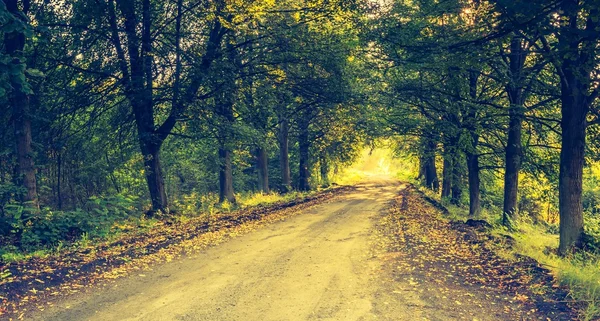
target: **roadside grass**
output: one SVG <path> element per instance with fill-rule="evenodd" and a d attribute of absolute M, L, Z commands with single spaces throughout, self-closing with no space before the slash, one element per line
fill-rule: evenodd
<path fill-rule="evenodd" d="M 254 193 L 248 192 L 239 194 L 238 199 L 238 203 L 239 207 L 243 209 L 253 207 L 260 206 L 264 206 L 280 202 L 290 202 L 294 200 L 306 197 L 314 193 L 315 192 L 306 192 L 292 191 L 286 194 L 272 193 Z"/>
<path fill-rule="evenodd" d="M 350 168 L 345 170 L 344 170 L 337 174 L 334 174 L 332 181 L 340 185 L 353 185 L 358 183 L 364 180 L 366 176 L 365 172 L 362 170 L 354 168 Z"/>
<path fill-rule="evenodd" d="M 237 205 L 226 202 L 218 204 L 218 195 L 214 194 L 201 195 L 191 193 L 180 199 L 173 202 L 173 212 L 152 218 L 148 218 L 142 215 L 123 219 L 115 220 L 107 231 L 98 235 L 91 235 L 84 232 L 72 241 L 62 240 L 49 244 L 22 248 L 9 244 L 0 244 L 0 267 L 5 264 L 25 261 L 34 258 L 45 258 L 51 256 L 58 256 L 63 253 L 78 250 L 93 249 L 98 243 L 115 241 L 125 235 L 134 234 L 141 234 L 153 229 L 165 221 L 186 222 L 193 218 L 198 219 L 200 223 L 209 222 L 221 214 L 228 214 L 237 210 L 242 210 L 260 206 L 267 206 L 278 203 L 284 203 L 302 199 L 324 190 L 320 189 L 307 192 L 300 192 L 294 191 L 285 194 L 248 192 L 236 194 Z M 3 278 L 0 268 L 0 280 Z"/>
<path fill-rule="evenodd" d="M 525 221 L 518 221 L 516 231 L 509 231 L 500 224 L 500 211 L 483 209 L 481 216 L 477 218 L 489 222 L 493 227 L 490 233 L 497 236 L 508 236 L 515 240 L 511 247 L 500 247 L 496 249 L 497 254 L 509 259 L 519 255 L 530 257 L 534 259 L 553 273 L 558 285 L 568 287 L 570 297 L 564 300 L 573 303 L 583 308 L 579 311 L 582 320 L 600 320 L 600 253 L 585 251 L 565 257 L 558 256 L 556 251 L 559 241 L 558 228 L 552 225 L 544 226 Z M 446 200 L 441 200 L 438 194 L 428 189 L 414 185 L 427 196 L 441 203 L 448 211 L 447 219 L 457 221 L 466 221 L 469 217 L 467 208 L 451 204 Z M 543 292 L 548 289 L 538 289 Z"/>
<path fill-rule="evenodd" d="M 43 258 L 49 256 L 51 252 L 47 249 L 40 249 L 35 251 L 29 252 L 23 252 L 16 249 L 12 249 L 9 247 L 0 248 L 1 261 L 6 263 L 15 262 L 26 260 L 32 258 Z"/>
<path fill-rule="evenodd" d="M 541 226 L 537 226 L 527 222 L 521 222 L 518 226 L 518 231 L 510 233 L 501 227 L 495 227 L 494 233 L 508 235 L 515 239 L 515 245 L 509 250 L 508 254 L 519 254 L 533 258 L 553 272 L 559 284 L 568 287 L 571 298 L 564 298 L 568 301 L 571 300 L 577 303 L 581 303 L 584 308 L 580 311 L 582 320 L 598 320 L 600 316 L 600 257 L 599 253 L 583 252 L 566 257 L 561 257 L 556 254 L 559 241 L 559 235 L 548 232 L 548 228 Z"/>

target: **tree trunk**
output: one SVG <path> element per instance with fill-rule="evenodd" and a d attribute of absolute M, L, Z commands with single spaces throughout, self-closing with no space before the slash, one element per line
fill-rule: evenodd
<path fill-rule="evenodd" d="M 479 217 L 481 212 L 480 197 L 480 172 L 478 148 L 479 136 L 472 124 L 477 121 L 476 110 L 472 107 L 470 107 L 466 117 L 468 121 L 470 133 L 472 140 L 472 146 L 469 146 L 469 151 L 466 153 L 469 189 L 469 217 Z M 477 86 L 480 73 L 477 71 L 473 70 L 469 72 L 469 96 L 474 102 L 477 98 Z"/>
<path fill-rule="evenodd" d="M 219 129 L 219 135 L 220 145 L 218 153 L 219 155 L 219 187 L 219 202 L 221 203 L 226 200 L 232 203 L 236 203 L 233 186 L 233 178 L 231 158 L 231 149 L 229 146 L 233 139 L 232 127 L 234 122 L 233 107 L 233 102 L 231 98 L 231 93 L 222 92 L 220 101 L 217 104 L 217 113 L 222 117 Z"/>
<path fill-rule="evenodd" d="M 422 170 L 424 175 L 426 187 L 435 191 L 439 191 L 439 180 L 437 174 L 435 159 L 435 153 L 436 143 L 430 139 L 426 144 L 424 154 L 422 158 L 423 160 L 423 168 Z"/>
<path fill-rule="evenodd" d="M 15 139 L 15 148 L 17 159 L 17 175 L 16 179 L 17 185 L 25 187 L 25 193 L 22 197 L 22 201 L 35 209 L 39 209 L 39 205 L 37 191 L 36 172 L 33 159 L 30 111 L 30 100 L 28 95 L 29 89 L 26 80 L 22 78 L 24 75 L 11 74 L 9 79 L 12 90 L 9 95 L 9 100 L 12 110 L 12 117 Z M 12 70 L 21 70 L 25 62 L 23 54 L 26 38 L 24 31 L 20 28 L 16 28 L 14 31 L 4 34 L 4 46 L 7 55 L 11 57 Z M 17 0 L 4 0 L 5 5 L 8 12 L 13 15 L 16 20 L 20 20 L 23 24 L 27 24 L 25 16 L 29 7 L 28 3 L 24 6 L 22 12 L 19 8 Z"/>
<path fill-rule="evenodd" d="M 152 84 L 153 78 L 151 70 L 151 61 L 152 40 L 149 35 L 151 24 L 151 14 L 148 0 L 144 0 L 142 14 L 142 35 L 141 42 L 137 32 L 139 25 L 134 2 L 128 1 L 116 1 L 123 16 L 125 31 L 127 38 L 127 52 L 129 59 L 130 71 L 127 71 L 127 65 L 118 35 L 113 29 L 113 41 L 116 48 L 121 65 L 127 96 L 132 108 L 137 128 L 140 148 L 144 160 L 145 174 L 152 205 L 152 210 L 147 214 L 152 215 L 157 212 L 169 211 L 166 192 L 159 156 L 161 146 L 167 134 L 156 132 L 154 120 L 154 104 Z M 109 12 L 112 28 L 116 28 L 116 16 L 111 2 L 109 6 Z"/>
<path fill-rule="evenodd" d="M 299 126 L 299 178 L 298 187 L 300 191 L 306 191 L 310 190 L 309 177 L 310 179 L 309 162 L 309 147 L 310 149 L 308 122 L 301 120 Z"/>
<path fill-rule="evenodd" d="M 562 133 L 562 145 L 560 157 L 559 191 L 560 233 L 559 254 L 567 254 L 572 248 L 580 246 L 583 232 L 582 181 L 583 173 L 585 146 L 586 119 L 588 108 L 585 102 L 586 98 L 583 91 L 578 92 L 579 88 L 569 91 L 563 83 L 562 104 L 562 117 L 561 121 Z M 577 85 L 578 81 L 573 76 L 570 86 Z"/>
<path fill-rule="evenodd" d="M 425 169 L 425 176 L 426 184 L 427 188 L 432 189 L 432 190 L 437 192 L 439 189 L 439 179 L 438 179 L 436 167 L 435 162 L 435 155 L 432 155 L 427 158 Z"/>
<path fill-rule="evenodd" d="M 518 178 L 522 160 L 522 124 L 524 116 L 524 97 L 522 81 L 522 74 L 527 53 L 524 49 L 520 36 L 514 35 L 511 41 L 511 51 L 509 56 L 510 66 L 510 75 L 509 84 L 505 87 L 510 101 L 508 139 L 505 154 L 504 198 L 503 211 L 503 225 L 512 229 L 512 223 L 516 218 L 518 206 Z"/>
<path fill-rule="evenodd" d="M 503 221 L 503 225 L 507 227 L 511 227 L 512 223 L 516 218 L 518 195 L 518 177 L 521 166 L 522 148 L 521 136 L 523 115 L 521 110 L 522 106 L 513 106 L 509 112 L 510 113 L 508 137 L 507 145 L 505 155 L 504 195 Z"/>
<path fill-rule="evenodd" d="M 426 168 L 426 161 L 424 156 L 423 155 L 419 155 L 419 170 L 418 175 L 416 179 L 419 181 L 420 181 L 425 178 Z"/>
<path fill-rule="evenodd" d="M 468 175 L 469 189 L 469 217 L 478 217 L 481 211 L 480 200 L 480 183 L 479 170 L 480 172 L 479 163 L 479 155 L 469 153 L 466 158 L 467 158 Z"/>
<path fill-rule="evenodd" d="M 17 179 L 18 185 L 25 187 L 25 193 L 21 200 L 34 208 L 39 209 L 37 193 L 37 187 L 35 170 L 33 158 L 33 152 L 31 146 L 32 141 L 31 132 L 31 122 L 29 116 L 29 103 L 28 98 L 24 93 L 18 92 L 13 92 L 11 96 L 10 102 L 12 106 L 13 114 L 14 131 L 16 142 L 17 168 L 18 177 Z M 19 89 L 14 90 L 19 92 Z"/>
<path fill-rule="evenodd" d="M 599 10 L 596 6 L 590 8 L 584 26 L 578 23 L 583 11 L 588 11 L 580 1 L 572 0 L 562 1 L 560 7 L 563 11 L 564 18 L 560 27 L 561 31 L 558 35 L 559 48 L 562 48 L 560 63 L 555 65 L 561 72 L 561 112 L 562 144 L 560 158 L 559 189 L 559 204 L 560 230 L 559 254 L 564 255 L 581 246 L 584 233 L 582 197 L 582 184 L 586 138 L 587 117 L 591 105 L 598 96 L 592 76 L 593 71 L 597 68 L 598 42 L 600 36 L 597 31 Z M 584 34 L 587 36 L 575 36 Z"/>
<path fill-rule="evenodd" d="M 57 205 L 59 210 L 63 210 L 63 204 L 61 187 L 62 171 L 62 151 L 58 151 L 57 156 L 57 181 L 56 190 L 57 200 L 58 204 Z"/>
<path fill-rule="evenodd" d="M 154 145 L 146 141 L 140 140 L 141 151 L 144 159 L 144 171 L 146 180 L 150 195 L 152 205 L 152 209 L 148 214 L 151 216 L 160 211 L 166 211 L 168 207 L 168 203 L 165 186 L 159 155 L 160 145 Z"/>
<path fill-rule="evenodd" d="M 231 158 L 231 152 L 224 147 L 220 147 L 219 150 L 219 162 L 220 166 L 219 175 L 219 202 L 221 203 L 226 200 L 234 204 L 236 203 L 233 187 L 233 180 Z"/>
<path fill-rule="evenodd" d="M 450 197 L 451 193 L 452 183 L 452 162 L 449 158 L 450 156 L 445 154 L 443 162 L 442 178 L 443 176 L 442 184 L 441 198 L 446 198 Z"/>
<path fill-rule="evenodd" d="M 260 191 L 264 193 L 270 193 L 269 183 L 268 164 L 268 158 L 266 150 L 264 147 L 258 147 L 256 151 L 256 164 L 258 175 L 258 186 Z"/>
<path fill-rule="evenodd" d="M 235 134 L 233 128 L 235 122 L 234 111 L 234 104 L 238 93 L 238 89 L 235 82 L 236 74 L 234 68 L 238 59 L 237 52 L 233 45 L 232 38 L 224 44 L 229 55 L 225 55 L 223 61 L 227 67 L 222 76 L 224 82 L 220 92 L 218 94 L 216 101 L 216 114 L 220 116 L 218 128 L 220 144 L 218 153 L 220 166 L 219 175 L 220 188 L 219 193 L 219 202 L 221 203 L 226 200 L 232 203 L 236 203 L 233 186 L 233 174 L 231 157 L 232 151 L 232 146 L 235 138 Z"/>
<path fill-rule="evenodd" d="M 319 161 L 320 165 L 320 170 L 321 182 L 323 186 L 329 186 L 329 176 L 328 178 L 329 172 L 329 165 L 327 160 L 325 156 L 322 156 Z"/>
<path fill-rule="evenodd" d="M 281 178 L 282 192 L 286 193 L 291 190 L 291 181 L 289 159 L 289 142 L 288 138 L 289 132 L 289 125 L 288 120 L 284 117 L 280 116 L 279 123 L 279 132 L 278 136 L 279 142 L 279 154 L 281 174 Z"/>

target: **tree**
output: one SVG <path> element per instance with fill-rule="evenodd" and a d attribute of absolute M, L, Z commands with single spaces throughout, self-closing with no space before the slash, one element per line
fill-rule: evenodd
<path fill-rule="evenodd" d="M 556 45 L 559 49 L 559 58 L 554 61 L 560 77 L 561 87 L 561 112 L 562 144 L 560 162 L 559 188 L 560 236 L 559 252 L 563 254 L 569 252 L 572 248 L 581 246 L 583 231 L 582 184 L 585 150 L 586 128 L 588 124 L 587 118 L 598 95 L 597 83 L 593 78 L 593 72 L 597 70 L 600 38 L 599 28 L 600 10 L 595 2 L 568 0 L 562 2 L 559 8 L 562 12 L 559 22 Z"/>
<path fill-rule="evenodd" d="M 563 255 L 580 246 L 584 232 L 583 227 L 582 186 L 586 139 L 586 129 L 589 124 L 587 118 L 590 112 L 597 114 L 595 103 L 598 97 L 597 80 L 594 75 L 598 68 L 598 45 L 600 38 L 597 31 L 600 12 L 595 1 L 568 0 L 549 6 L 545 1 L 533 2 L 524 13 L 517 16 L 511 16 L 517 9 L 514 4 L 498 0 L 497 5 L 504 21 L 503 28 L 515 30 L 525 37 L 534 38 L 539 35 L 541 44 L 535 45 L 548 61 L 552 63 L 560 81 L 561 122 L 560 120 L 562 140 L 560 162 L 559 187 L 560 235 L 559 252 Z"/>
<path fill-rule="evenodd" d="M 37 190 L 36 173 L 33 159 L 30 103 L 31 88 L 27 81 L 26 76 L 27 65 L 24 54 L 26 42 L 31 32 L 27 16 L 31 4 L 26 0 L 21 3 L 23 9 L 19 8 L 20 0 L 3 0 L 0 14 L 2 19 L 8 22 L 4 30 L 4 46 L 5 56 L 4 68 L 8 69 L 10 86 L 8 97 L 12 112 L 12 119 L 14 130 L 17 164 L 15 181 L 17 186 L 23 186 L 25 190 L 22 201 L 35 209 L 39 209 Z"/>

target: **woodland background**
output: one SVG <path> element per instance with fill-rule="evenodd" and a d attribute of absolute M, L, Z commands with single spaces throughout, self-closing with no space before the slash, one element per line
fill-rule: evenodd
<path fill-rule="evenodd" d="M 468 217 L 487 218 L 508 232 L 519 232 L 532 225 L 547 235 L 560 235 L 560 244 L 546 244 L 548 253 L 566 256 L 579 252 L 586 264 L 595 262 L 600 236 L 600 162 L 598 148 L 598 54 L 600 38 L 599 1 L 481 1 L 477 0 L 351 1 L 308 0 L 298 1 L 187 0 L 3 0 L 0 4 L 0 31 L 3 41 L 0 60 L 0 129 L 0 251 L 6 261 L 83 239 L 104 238 L 119 232 L 121 222 L 156 220 L 231 209 L 246 204 L 283 199 L 279 194 L 311 191 L 347 175 L 346 168 L 360 157 L 361 151 L 386 145 L 402 162 L 403 179 L 417 179 L 446 204 L 468 212 Z"/>

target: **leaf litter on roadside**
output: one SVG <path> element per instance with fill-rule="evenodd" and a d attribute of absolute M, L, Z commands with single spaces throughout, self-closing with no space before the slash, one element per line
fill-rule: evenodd
<path fill-rule="evenodd" d="M 556 285 L 551 274 L 532 259 L 524 257 L 510 260 L 501 257 L 494 252 L 495 246 L 494 240 L 484 229 L 470 226 L 462 222 L 451 222 L 443 218 L 443 211 L 435 204 L 430 203 L 413 187 L 408 185 L 392 203 L 381 217 L 377 225 L 377 237 L 379 250 L 384 260 L 384 269 L 396 283 L 418 294 L 419 298 L 427 303 L 432 314 L 436 309 L 457 319 L 475 320 L 571 320 L 577 317 L 573 309 L 565 303 L 567 292 Z"/>

